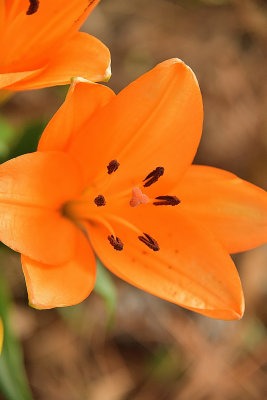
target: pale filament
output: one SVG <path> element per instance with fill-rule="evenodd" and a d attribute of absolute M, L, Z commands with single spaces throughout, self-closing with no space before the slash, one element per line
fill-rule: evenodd
<path fill-rule="evenodd" d="M 143 186 L 143 182 L 142 181 L 138 183 L 133 187 L 130 187 L 120 192 L 118 192 L 109 196 L 109 199 L 113 201 L 115 200 L 117 202 L 118 200 L 127 199 L 125 198 L 132 199 L 133 197 L 133 190 L 137 188 L 142 192 L 141 187 Z M 146 202 L 142 202 L 142 204 L 146 204 L 151 201 L 149 198 L 147 199 L 150 200 Z M 143 195 L 148 197 L 148 196 L 144 194 Z"/>
<path fill-rule="evenodd" d="M 102 169 L 92 182 L 84 191 L 82 197 L 84 199 L 80 202 L 88 201 L 92 194 L 92 190 L 94 193 L 99 192 L 99 194 L 105 195 L 107 191 L 111 186 L 113 181 L 120 172 L 121 171 L 114 171 L 114 173 L 108 174 L 106 170 Z M 141 188 L 145 185 L 145 179 L 134 184 L 134 188 L 130 187 L 122 191 L 112 194 L 108 195 L 109 203 L 116 201 L 121 200 L 127 197 L 131 197 L 132 200 L 137 197 L 137 193 L 132 193 L 136 189 L 140 191 L 140 200 L 141 200 L 139 204 L 146 204 L 151 201 L 147 198 L 146 200 L 146 195 L 141 192 Z"/>
<path fill-rule="evenodd" d="M 137 233 L 137 235 L 141 235 L 142 231 L 128 221 L 114 214 L 108 213 L 103 213 L 103 215 L 96 215 L 92 208 L 87 206 L 88 207 L 78 207 L 77 211 L 77 204 L 73 207 L 69 206 L 67 210 L 68 215 L 73 219 L 82 223 L 82 221 L 87 221 L 88 223 L 92 222 L 96 222 L 104 226 L 109 232 L 109 233 L 115 237 L 117 236 L 110 222 L 108 221 L 113 221 L 118 223 L 124 226 Z"/>
<path fill-rule="evenodd" d="M 95 191 L 100 191 L 103 193 L 107 192 L 106 191 L 110 186 L 114 177 L 113 175 L 117 174 L 117 170 L 114 174 L 112 174 L 108 175 L 106 171 L 103 170 L 100 174 L 98 174 L 96 178 L 93 180 L 92 184 L 85 189 L 83 193 L 83 197 L 87 198 L 86 197 L 89 192 L 90 192 L 91 195 L 92 188 Z"/>
<path fill-rule="evenodd" d="M 135 232 L 139 235 L 142 234 L 142 231 L 128 221 L 123 218 L 120 217 L 114 214 L 105 214 L 106 218 L 107 218 L 119 223 L 119 224 L 123 225 L 128 228 Z"/>
<path fill-rule="evenodd" d="M 106 227 L 109 232 L 115 237 L 116 237 L 114 230 L 108 220 L 112 220 L 121 224 L 129 228 L 134 231 L 135 231 L 139 236 L 142 232 L 129 222 L 122 218 L 114 214 L 108 213 L 101 209 L 101 216 L 98 212 L 98 208 L 94 205 L 88 205 L 88 202 L 74 201 L 70 203 L 65 207 L 65 212 L 67 216 L 74 220 L 82 222 L 83 220 L 89 222 L 97 222 L 101 224 Z"/>
<path fill-rule="evenodd" d="M 109 233 L 115 237 L 116 237 L 116 235 L 110 223 L 104 218 L 99 216 L 94 216 L 94 215 L 89 218 L 86 220 L 90 223 L 91 222 L 97 222 L 101 224 L 106 227 L 106 228 L 109 232 Z"/>

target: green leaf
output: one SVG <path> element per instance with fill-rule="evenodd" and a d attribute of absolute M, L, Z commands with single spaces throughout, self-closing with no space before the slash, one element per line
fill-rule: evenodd
<path fill-rule="evenodd" d="M 116 308 L 117 302 L 117 293 L 115 285 L 110 273 L 104 266 L 101 261 L 97 257 L 97 274 L 96 281 L 94 289 L 96 293 L 97 293 L 101 296 L 105 303 L 108 314 L 109 320 L 109 325 L 113 323 L 115 315 Z"/>
<path fill-rule="evenodd" d="M 15 130 L 14 128 L 4 117 L 0 116 L 0 160 L 1 162 L 8 158 L 9 153 L 13 142 L 15 137 Z"/>
<path fill-rule="evenodd" d="M 4 395 L 6 400 L 32 400 L 30 389 L 27 380 L 24 367 L 23 356 L 22 350 L 20 345 L 12 330 L 9 319 L 11 304 L 11 298 L 2 275 L 0 277 L 0 315 L 3 321 L 4 331 L 4 340 L 2 353 L 0 357 L 0 392 Z"/>
<path fill-rule="evenodd" d="M 32 152 L 36 151 L 39 140 L 42 133 L 44 129 L 46 124 L 44 122 L 40 121 L 30 121 L 32 122 L 26 124 L 23 129 L 22 133 L 20 134 L 20 138 L 13 148 L 12 148 L 10 153 L 9 158 L 13 158 L 19 156 L 23 154 Z"/>

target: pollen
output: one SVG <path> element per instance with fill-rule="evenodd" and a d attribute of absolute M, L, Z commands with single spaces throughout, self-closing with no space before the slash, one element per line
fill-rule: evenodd
<path fill-rule="evenodd" d="M 171 196 L 168 195 L 164 196 L 159 196 L 154 199 L 156 200 L 160 200 L 158 201 L 153 202 L 153 205 L 157 206 L 166 205 L 176 206 L 176 205 L 180 204 L 181 201 L 175 196 Z"/>
<path fill-rule="evenodd" d="M 143 181 L 144 182 L 145 182 L 143 186 L 145 187 L 149 187 L 150 186 L 154 183 L 158 181 L 158 180 L 164 173 L 164 168 L 162 167 L 157 167 L 150 173 L 149 173 Z"/>
<path fill-rule="evenodd" d="M 121 240 L 120 239 L 120 238 L 113 236 L 115 235 L 110 235 L 109 234 L 108 239 L 113 248 L 118 251 L 122 251 L 124 246 Z"/>
<path fill-rule="evenodd" d="M 37 12 L 39 7 L 39 0 L 29 0 L 30 4 L 28 9 L 26 13 L 27 15 L 31 15 Z"/>
<path fill-rule="evenodd" d="M 135 207 L 141 204 L 146 204 L 149 202 L 149 198 L 147 195 L 143 194 L 140 188 L 138 187 L 134 187 L 132 190 L 132 197 L 130 201 L 130 205 L 131 207 Z"/>
<path fill-rule="evenodd" d="M 105 206 L 106 205 L 106 201 L 103 195 L 99 195 L 94 199 L 94 203 L 98 206 L 97 207 Z"/>
<path fill-rule="evenodd" d="M 157 241 L 149 235 L 146 233 L 144 233 L 144 236 L 138 236 L 138 239 L 147 246 L 154 251 L 159 251 L 159 249 L 160 249 Z"/>
<path fill-rule="evenodd" d="M 110 162 L 107 167 L 108 170 L 108 174 L 111 174 L 117 170 L 120 165 L 117 160 L 114 160 L 110 161 Z"/>

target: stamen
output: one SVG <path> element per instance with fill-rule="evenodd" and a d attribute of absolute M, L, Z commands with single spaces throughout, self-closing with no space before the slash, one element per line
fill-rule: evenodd
<path fill-rule="evenodd" d="M 157 206 L 166 205 L 176 206 L 177 205 L 181 202 L 176 196 L 170 196 L 166 195 L 168 196 L 160 196 L 156 197 L 156 200 L 162 200 L 160 201 L 153 202 L 153 205 Z"/>
<path fill-rule="evenodd" d="M 122 251 L 124 246 L 121 240 L 120 239 L 120 238 L 113 236 L 115 235 L 110 235 L 109 234 L 108 239 L 110 243 L 113 247 L 114 249 L 118 251 Z"/>
<path fill-rule="evenodd" d="M 98 195 L 94 200 L 94 201 L 97 206 L 98 207 L 107 205 L 106 204 L 106 203 L 105 199 L 103 195 Z"/>
<path fill-rule="evenodd" d="M 107 167 L 108 170 L 108 174 L 111 174 L 117 170 L 120 165 L 117 160 L 114 160 L 110 161 L 110 162 Z"/>
<path fill-rule="evenodd" d="M 159 251 L 160 248 L 159 247 L 158 242 L 149 235 L 145 233 L 144 232 L 145 237 L 143 236 L 138 236 L 138 239 L 146 245 L 151 249 L 154 251 Z"/>
<path fill-rule="evenodd" d="M 26 15 L 31 15 L 37 12 L 39 7 L 39 0 L 29 0 L 30 4 L 30 5 L 26 13 Z"/>
<path fill-rule="evenodd" d="M 146 177 L 143 181 L 148 181 L 142 186 L 147 187 L 158 181 L 158 180 L 164 173 L 164 168 L 162 167 L 158 167 L 155 169 L 149 174 Z"/>

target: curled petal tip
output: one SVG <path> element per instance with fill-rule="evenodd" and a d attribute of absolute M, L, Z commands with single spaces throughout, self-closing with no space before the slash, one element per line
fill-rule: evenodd
<path fill-rule="evenodd" d="M 234 311 L 234 318 L 232 319 L 241 319 L 243 317 L 245 309 L 245 304 L 244 297 L 242 294 L 242 296 L 239 308 L 238 310 Z"/>
<path fill-rule="evenodd" d="M 70 81 L 71 85 L 74 85 L 75 87 L 76 84 L 81 82 L 85 83 L 92 82 L 82 77 L 71 77 Z"/>
<path fill-rule="evenodd" d="M 28 306 L 36 310 L 41 310 L 49 308 L 51 308 L 52 307 L 48 307 L 41 305 L 43 304 L 38 303 L 38 299 L 36 299 L 33 293 L 29 293 L 29 288 L 27 288 L 28 292 Z"/>
<path fill-rule="evenodd" d="M 99 82 L 108 82 L 112 74 L 111 73 L 111 65 L 110 63 L 108 67 L 103 74 L 95 76 L 94 77 L 93 81 L 80 77 L 72 77 L 70 81 L 71 81 L 71 86 L 75 85 L 80 82 L 90 83 Z"/>
<path fill-rule="evenodd" d="M 212 309 L 214 310 L 206 309 L 197 309 L 193 308 L 192 310 L 213 319 L 228 321 L 240 320 L 243 316 L 244 312 L 244 309 L 237 310 L 231 309 L 233 308 L 223 309 Z"/>
<path fill-rule="evenodd" d="M 235 299 L 233 302 L 225 312 L 225 320 L 240 320 L 243 316 L 245 309 L 245 303 L 243 291 L 240 282 L 240 287 L 236 289 L 235 294 Z"/>
<path fill-rule="evenodd" d="M 218 310 L 217 312 L 215 309 L 211 316 L 212 318 L 225 320 L 228 321 L 239 320 L 243 317 L 245 309 L 245 307 L 243 295 L 242 296 L 241 300 L 240 298 L 240 303 L 236 304 L 236 306 L 234 307 L 229 307 L 228 309 L 222 310 Z"/>
<path fill-rule="evenodd" d="M 28 301 L 28 306 L 32 308 L 39 311 L 51 309 L 57 307 L 63 307 L 68 306 L 67 304 L 59 305 L 53 305 L 45 304 L 40 303 L 29 296 Z"/>
<path fill-rule="evenodd" d="M 183 68 L 188 71 L 189 71 L 198 87 L 199 87 L 199 84 L 196 76 L 193 70 L 182 60 L 178 58 L 173 58 L 162 62 L 161 64 L 164 65 L 169 66 L 173 64 L 179 64 L 179 66 Z"/>
<path fill-rule="evenodd" d="M 242 319 L 244 312 L 240 313 L 234 313 L 233 316 L 233 320 L 238 320 Z"/>
<path fill-rule="evenodd" d="M 30 307 L 37 310 L 41 310 L 41 308 L 37 305 L 35 305 L 33 301 L 29 299 L 28 302 L 29 307 Z"/>
<path fill-rule="evenodd" d="M 230 307 L 228 311 L 226 314 L 226 320 L 239 320 L 243 317 L 245 309 L 245 304 L 244 297 L 242 289 L 241 288 L 240 296 L 239 300 L 235 303 L 231 309 Z"/>
<path fill-rule="evenodd" d="M 236 309 L 232 309 L 226 310 L 226 314 L 224 319 L 223 317 L 223 319 L 231 321 L 232 320 L 239 320 L 243 317 L 245 308 L 244 306 L 244 302 L 241 303 Z"/>
<path fill-rule="evenodd" d="M 111 64 L 109 64 L 109 65 L 105 72 L 104 76 L 102 80 L 104 82 L 108 82 L 110 79 L 112 74 L 111 71 Z"/>

